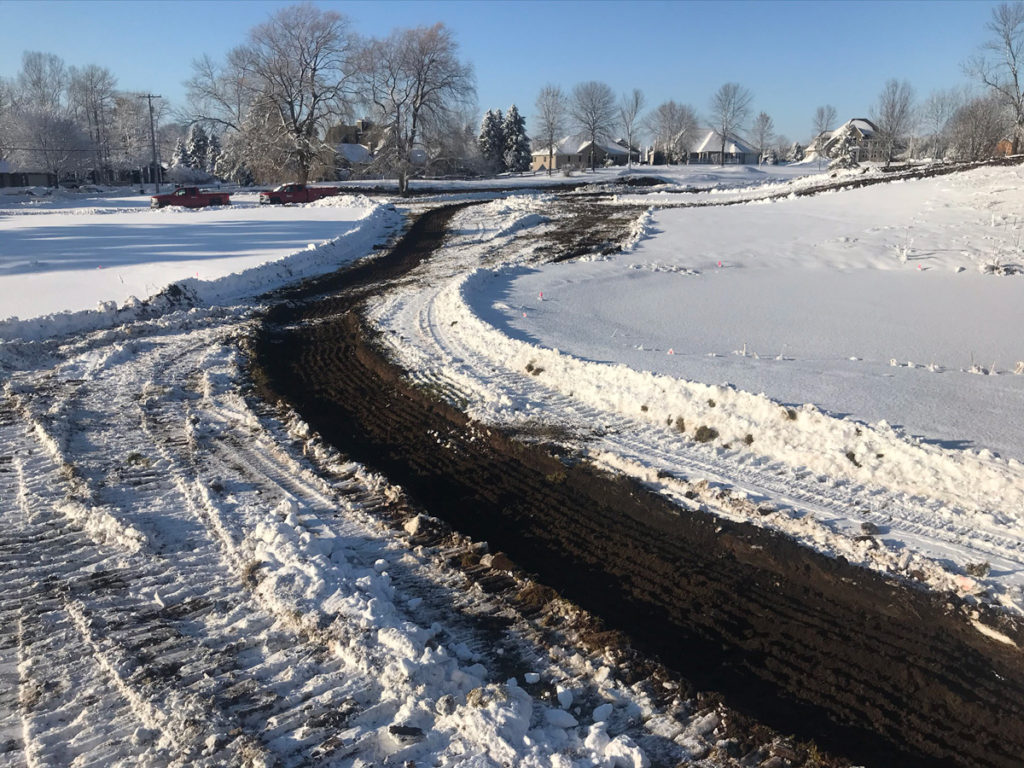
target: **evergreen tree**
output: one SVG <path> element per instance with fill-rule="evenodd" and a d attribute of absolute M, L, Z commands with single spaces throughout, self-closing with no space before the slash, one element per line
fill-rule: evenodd
<path fill-rule="evenodd" d="M 835 136 L 836 142 L 830 151 L 831 160 L 828 168 L 846 169 L 859 167 L 856 157 L 857 151 L 857 138 L 853 126 L 848 122 L 838 130 Z"/>
<path fill-rule="evenodd" d="M 493 173 L 502 173 L 505 169 L 504 157 L 505 151 L 504 128 L 501 110 L 488 110 L 484 116 L 478 141 L 481 156 L 488 170 Z"/>
<path fill-rule="evenodd" d="M 184 140 L 181 137 L 177 137 L 172 155 L 170 165 L 172 168 L 177 167 L 187 167 L 187 155 L 185 148 Z"/>
<path fill-rule="evenodd" d="M 525 121 L 514 103 L 506 113 L 503 124 L 504 152 L 504 162 L 507 170 L 518 173 L 529 170 L 532 158 L 530 152 L 530 141 L 525 129 Z"/>
<path fill-rule="evenodd" d="M 208 140 L 206 159 L 204 166 L 204 170 L 211 174 L 215 174 L 215 169 L 219 158 L 221 154 L 221 147 L 219 137 L 215 134 L 211 133 Z"/>
<path fill-rule="evenodd" d="M 209 141 L 206 133 L 201 124 L 193 123 L 189 128 L 185 141 L 186 165 L 195 170 L 205 170 L 206 166 Z"/>
<path fill-rule="evenodd" d="M 805 148 L 798 142 L 794 142 L 790 148 L 786 158 L 787 162 L 798 162 L 803 160 L 805 155 Z"/>

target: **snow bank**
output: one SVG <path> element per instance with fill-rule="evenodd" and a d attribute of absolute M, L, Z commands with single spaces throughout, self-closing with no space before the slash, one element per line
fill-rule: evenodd
<path fill-rule="evenodd" d="M 400 226 L 402 217 L 392 206 L 371 204 L 366 198 L 348 197 L 327 208 L 342 207 L 356 215 L 351 221 L 358 223 L 342 235 L 323 242 L 310 243 L 302 250 L 287 249 L 279 252 L 271 261 L 209 280 L 188 277 L 171 283 L 145 301 L 132 297 L 120 305 L 112 301 L 99 301 L 97 309 L 55 313 L 29 319 L 10 318 L 0 321 L 0 341 L 31 340 L 99 329 L 157 315 L 177 308 L 229 302 L 266 292 L 286 283 L 329 271 L 365 254 L 372 246 Z M 173 209 L 152 212 L 163 217 L 180 215 L 182 228 L 194 226 L 198 220 Z M 244 242 L 245 229 L 233 232 L 229 247 L 245 251 L 246 245 L 238 246 L 235 237 Z M 109 238 L 101 241 L 101 247 L 116 249 L 116 228 Z M 51 291 L 58 290 L 51 275 L 38 275 Z M 141 261 L 148 257 L 144 248 L 136 255 Z"/>

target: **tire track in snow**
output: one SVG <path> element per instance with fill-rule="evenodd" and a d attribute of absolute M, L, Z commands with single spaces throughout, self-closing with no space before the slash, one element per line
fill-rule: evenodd
<path fill-rule="evenodd" d="M 273 763 L 298 764 L 315 749 L 325 758 L 332 750 L 321 748 L 341 722 L 335 712 L 353 691 L 366 703 L 377 695 L 370 687 L 353 685 L 337 661 L 323 657 L 323 649 L 274 626 L 276 619 L 253 606 L 239 579 L 225 572 L 222 557 L 193 537 L 187 558 L 177 563 L 167 545 L 182 545 L 181 537 L 161 537 L 169 528 L 182 525 L 171 517 L 160 526 L 151 508 L 166 512 L 196 501 L 194 489 L 185 484 L 176 490 L 167 470 L 173 464 L 119 468 L 117 459 L 128 455 L 149 463 L 165 435 L 146 445 L 147 431 L 138 429 L 139 405 L 120 408 L 97 432 L 82 416 L 98 409 L 97 400 L 110 392 L 96 379 L 104 374 L 98 370 L 87 387 L 67 382 L 63 413 L 75 423 L 77 446 L 92 445 L 94 452 L 81 455 L 79 483 L 91 482 L 93 495 L 104 496 L 108 509 L 117 509 L 116 494 L 98 468 L 116 466 L 118 479 L 131 487 L 130 500 L 120 513 L 135 516 L 135 523 L 145 522 L 157 550 L 128 548 L 103 557 L 92 553 L 97 546 L 110 547 L 67 530 L 74 520 L 55 518 L 43 508 L 57 508 L 68 484 L 50 454 L 33 445 L 30 430 L 21 428 L 21 443 L 11 438 L 14 417 L 0 433 L 0 457 L 20 454 L 9 465 L 15 470 L 0 475 L 3 497 L 17 498 L 24 517 L 32 515 L 40 521 L 30 553 L 23 536 L 9 539 L 19 563 L 1 560 L 3 573 L 24 572 L 25 559 L 35 566 L 23 579 L 28 592 L 5 591 L 4 611 L 29 597 L 35 585 L 51 583 L 70 596 L 47 606 L 46 621 L 59 630 L 55 649 L 78 648 L 73 654 L 55 653 L 49 680 L 80 677 L 91 663 L 90 677 L 111 680 L 115 692 L 94 703 L 96 712 L 134 712 L 134 725 L 120 731 L 121 756 L 151 754 L 152 764 L 208 765 Z M 45 711 L 20 728 L 39 742 L 53 742 L 52 733 L 36 738 L 33 723 L 50 724 L 53 716 Z M 22 638 L 30 637 L 43 619 L 35 614 L 21 616 Z M 47 765 L 58 759 L 52 743 L 34 751 Z M 109 753 L 94 744 L 90 755 L 106 755 L 97 764 L 116 764 Z M 158 379 L 173 367 L 160 369 L 160 354 L 148 361 Z M 185 398 L 183 411 L 163 415 L 181 424 L 190 402 Z M 112 575 L 101 589 L 89 577 L 98 572 Z M 86 724 L 85 733 L 102 731 L 102 717 Z M 247 632 L 256 634 L 257 643 L 238 642 Z M 71 704 L 57 701 L 52 705 L 65 712 Z M 116 380 L 121 372 L 115 367 L 105 373 Z M 187 454 L 190 449 L 184 437 L 178 446 Z M 31 649 L 19 646 L 25 659 L 32 656 Z M 164 746 L 150 744 L 156 737 L 158 731 Z M 170 344 L 167 357 L 181 351 Z"/>
<path fill-rule="evenodd" d="M 710 455 L 708 449 L 639 420 L 589 406 L 578 399 L 544 385 L 541 377 L 507 369 L 485 349 L 474 344 L 482 339 L 465 332 L 463 318 L 446 315 L 444 295 L 452 285 L 434 280 L 424 281 L 387 310 L 386 326 L 416 329 L 417 339 L 411 346 L 392 333 L 382 336 L 410 371 L 410 378 L 464 409 L 476 401 L 506 401 L 509 426 L 516 428 L 523 418 L 515 406 L 529 403 L 531 418 L 577 430 L 580 424 L 602 426 L 579 437 L 584 453 L 618 455 L 629 461 L 613 468 L 634 475 L 680 500 L 683 492 L 695 493 L 691 483 L 674 491 L 649 476 L 649 465 L 684 480 L 705 479 L 792 511 L 788 520 L 758 514 L 756 504 L 722 503 L 720 492 L 697 499 L 722 516 L 777 527 L 816 549 L 823 546 L 876 569 L 924 577 L 934 589 L 977 593 L 987 588 L 996 591 L 995 599 L 1017 611 L 1024 611 L 1024 602 L 994 587 L 940 565 L 942 560 L 964 563 L 988 562 L 994 572 L 1024 570 L 1024 537 L 987 529 L 983 522 L 971 527 L 948 514 L 943 518 L 941 504 L 852 483 L 834 484 L 825 492 L 812 473 L 772 462 L 763 470 L 742 456 Z M 856 542 L 862 531 L 838 528 L 835 522 L 852 518 L 876 527 L 875 543 Z M 929 560 L 887 547 L 886 535 L 897 533 L 916 544 Z M 447 247 L 447 262 L 458 260 L 459 242 Z M 479 259 L 469 249 L 465 269 L 476 269 Z"/>

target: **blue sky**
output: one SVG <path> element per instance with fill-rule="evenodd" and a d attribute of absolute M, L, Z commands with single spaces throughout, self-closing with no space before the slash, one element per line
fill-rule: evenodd
<path fill-rule="evenodd" d="M 638 87 L 645 92 L 648 109 L 668 99 L 690 104 L 703 116 L 714 91 L 724 82 L 737 81 L 754 93 L 753 109 L 770 113 L 778 131 L 792 139 L 807 140 L 816 106 L 833 103 L 841 119 L 866 115 L 889 77 L 909 80 L 921 99 L 932 91 L 967 83 L 960 67 L 986 37 L 985 25 L 995 3 L 974 0 L 856 1 L 671 2 L 660 0 L 562 2 L 477 0 L 446 1 L 354 0 L 316 3 L 349 16 L 356 33 L 381 37 L 395 28 L 443 22 L 453 30 L 464 58 L 475 66 L 479 109 L 502 108 L 516 102 L 529 121 L 537 91 L 549 81 L 568 89 L 585 80 L 603 80 L 619 93 Z M 217 59 L 244 40 L 248 30 L 288 3 L 271 0 L 69 0 L 0 0 L 0 24 L 6 42 L 0 49 L 0 76 L 15 76 L 24 49 L 57 53 L 70 65 L 100 64 L 112 70 L 124 90 L 146 90 L 163 95 L 175 106 L 183 106 L 191 60 L 205 53 Z"/>

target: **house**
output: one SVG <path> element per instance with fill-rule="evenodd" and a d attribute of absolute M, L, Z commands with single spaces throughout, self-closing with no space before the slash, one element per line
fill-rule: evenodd
<path fill-rule="evenodd" d="M 324 142 L 330 145 L 343 144 L 370 144 L 370 134 L 375 127 L 373 123 L 367 120 L 358 120 L 352 125 L 340 124 L 329 127 Z"/>
<path fill-rule="evenodd" d="M 548 163 L 551 162 L 551 170 L 558 170 L 566 168 L 582 168 L 609 164 L 626 166 L 630 153 L 626 147 L 613 142 L 600 140 L 596 143 L 577 135 L 567 137 L 558 142 L 550 154 L 548 147 L 534 149 L 531 154 L 531 170 L 536 171 L 548 170 Z M 634 153 L 634 158 L 638 157 L 638 153 Z"/>
<path fill-rule="evenodd" d="M 723 153 L 723 141 L 721 136 L 716 130 L 711 130 L 704 139 L 689 154 L 689 162 L 700 164 L 758 164 L 758 152 L 733 134 L 729 135 L 724 143 L 724 157 Z"/>
<path fill-rule="evenodd" d="M 57 175 L 43 171 L 18 171 L 14 165 L 8 161 L 0 160 L 0 187 L 56 186 L 57 180 Z"/>
<path fill-rule="evenodd" d="M 857 162 L 872 161 L 883 162 L 887 160 L 885 146 L 881 140 L 878 127 L 872 122 L 865 118 L 855 118 L 848 121 L 835 130 L 828 133 L 826 138 L 822 133 L 821 152 L 825 157 L 832 157 L 832 151 L 835 147 L 840 133 L 847 125 L 852 127 L 856 142 L 856 147 L 853 159 Z"/>

